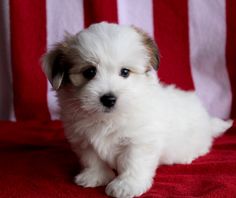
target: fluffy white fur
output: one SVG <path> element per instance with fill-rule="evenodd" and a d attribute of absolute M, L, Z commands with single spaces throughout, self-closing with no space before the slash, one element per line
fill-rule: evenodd
<path fill-rule="evenodd" d="M 67 36 L 63 42 L 56 45 L 44 58 L 44 70 L 49 79 L 57 90 L 61 111 L 62 118 L 64 122 L 66 135 L 84 168 L 74 179 L 77 184 L 86 187 L 93 187 L 106 185 L 106 194 L 115 197 L 130 197 L 139 196 L 145 192 L 151 187 L 156 168 L 162 164 L 172 164 L 177 163 L 188 164 L 198 157 L 207 153 L 211 147 L 213 138 L 218 136 L 232 125 L 232 121 L 225 121 L 209 116 L 194 92 L 188 92 L 178 89 L 174 86 L 166 86 L 159 82 L 156 72 L 150 65 L 150 51 L 143 41 L 143 35 L 133 27 L 103 23 L 93 25 L 73 36 Z M 107 93 L 112 93 L 118 98 L 115 106 L 109 111 L 100 103 L 100 97 Z M 97 74 L 93 79 L 89 80 L 84 79 L 80 69 L 86 67 L 91 64 L 97 68 Z M 131 71 L 130 76 L 126 79 L 119 75 L 120 70 L 125 67 Z M 64 63 L 59 60 L 55 61 L 59 52 L 63 60 L 67 59 Z M 57 63 L 61 68 L 57 75 Z M 68 79 L 63 83 L 66 74 Z M 113 169 L 119 174 L 116 176 Z"/>

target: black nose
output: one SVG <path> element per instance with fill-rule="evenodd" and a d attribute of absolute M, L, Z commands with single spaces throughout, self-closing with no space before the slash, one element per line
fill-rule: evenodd
<path fill-rule="evenodd" d="M 103 105 L 104 106 L 110 108 L 114 106 L 116 102 L 117 98 L 112 94 L 106 94 L 100 97 L 100 101 Z"/>

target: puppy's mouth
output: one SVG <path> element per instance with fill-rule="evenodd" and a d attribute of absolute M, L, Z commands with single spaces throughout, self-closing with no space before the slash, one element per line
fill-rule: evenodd
<path fill-rule="evenodd" d="M 104 113 L 110 113 L 114 111 L 114 107 L 112 108 L 110 108 L 104 107 L 103 110 Z"/>

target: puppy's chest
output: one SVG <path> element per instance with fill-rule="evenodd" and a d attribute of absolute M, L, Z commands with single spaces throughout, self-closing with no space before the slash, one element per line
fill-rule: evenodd
<path fill-rule="evenodd" d="M 101 137 L 96 139 L 96 141 L 91 142 L 92 145 L 95 151 L 103 161 L 107 162 L 111 167 L 116 169 L 117 168 L 116 165 L 117 159 L 121 153 L 123 153 L 125 149 L 126 149 L 130 142 L 130 138 L 129 137 L 121 136 L 118 137 L 110 135 L 111 136 Z"/>

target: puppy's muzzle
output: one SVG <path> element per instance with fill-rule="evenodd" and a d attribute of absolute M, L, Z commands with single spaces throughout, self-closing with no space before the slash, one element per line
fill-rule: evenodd
<path fill-rule="evenodd" d="M 110 93 L 108 94 L 106 94 L 100 97 L 100 101 L 102 104 L 104 106 L 108 108 L 112 108 L 115 104 L 117 99 L 117 97 Z"/>

